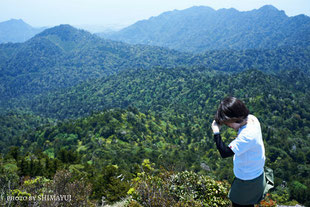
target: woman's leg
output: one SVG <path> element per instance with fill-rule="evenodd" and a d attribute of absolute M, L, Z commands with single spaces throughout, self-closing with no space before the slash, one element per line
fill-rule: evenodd
<path fill-rule="evenodd" d="M 235 203 L 231 203 L 233 204 L 233 207 L 254 207 L 254 205 L 240 205 Z"/>

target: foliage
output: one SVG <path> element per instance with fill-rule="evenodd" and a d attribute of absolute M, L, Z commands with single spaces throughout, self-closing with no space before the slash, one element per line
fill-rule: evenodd
<path fill-rule="evenodd" d="M 134 180 L 134 184 L 132 189 L 129 192 L 137 202 L 144 206 L 210 206 L 227 206 L 231 204 L 227 197 L 229 186 L 227 182 L 218 182 L 207 176 L 197 174 L 197 173 L 185 171 L 178 173 L 174 173 L 167 171 L 162 171 L 157 175 L 152 171 L 146 172 L 143 170 Z M 134 204 L 136 202 L 132 202 L 129 206 Z"/>
<path fill-rule="evenodd" d="M 3 164 L 3 160 L 1 160 L 0 171 L 0 196 L 1 196 L 0 200 L 0 204 L 3 205 L 9 205 L 13 202 L 5 199 L 6 198 L 9 196 L 11 196 L 12 190 L 18 187 L 19 181 L 19 177 L 14 169 L 10 168 L 4 168 Z"/>
<path fill-rule="evenodd" d="M 266 196 L 260 203 L 260 204 L 255 205 L 258 207 L 276 207 L 278 206 L 276 201 L 272 200 L 270 195 L 268 192 Z"/>
<path fill-rule="evenodd" d="M 221 181 L 216 181 L 211 178 L 207 176 L 199 175 L 193 172 L 183 171 L 173 176 L 171 181 L 172 185 L 170 189 L 172 193 L 180 200 L 189 200 L 193 199 L 196 200 L 200 200 L 203 202 L 203 206 L 229 206 L 230 202 L 227 195 L 228 195 L 229 184 L 225 181 L 219 182 Z"/>
<path fill-rule="evenodd" d="M 127 194 L 126 194 L 129 189 L 129 184 L 126 179 L 125 181 L 123 176 L 124 176 L 117 166 L 113 165 L 107 165 L 102 171 L 95 179 L 93 183 L 93 197 L 97 199 L 101 199 L 103 201 L 107 201 L 110 203 L 114 203 L 112 202 L 118 201 L 127 196 Z"/>
<path fill-rule="evenodd" d="M 310 192 L 307 186 L 303 184 L 298 181 L 294 181 L 291 183 L 290 190 L 290 194 L 292 198 L 297 200 L 303 203 L 309 201 Z"/>
<path fill-rule="evenodd" d="M 290 206 L 294 206 L 298 204 L 299 203 L 295 200 L 291 200 L 290 197 L 288 190 L 288 188 L 282 185 L 283 186 L 278 186 L 274 192 L 273 190 L 273 192 L 270 196 L 271 199 L 277 202 L 277 204 L 287 205 Z"/>
<path fill-rule="evenodd" d="M 22 141 L 18 138 L 29 131 L 35 130 L 36 127 L 46 124 L 50 122 L 48 119 L 40 117 L 28 112 L 17 111 L 13 112 L 0 113 L 0 150 L 2 153 L 6 153 L 10 150 L 10 146 L 25 144 L 28 140 L 24 140 Z"/>

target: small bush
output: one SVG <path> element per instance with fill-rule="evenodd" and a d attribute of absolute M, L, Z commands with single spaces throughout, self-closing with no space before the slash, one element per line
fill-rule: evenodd
<path fill-rule="evenodd" d="M 160 207 L 164 206 L 175 207 L 194 207 L 217 206 L 230 206 L 230 202 L 227 196 L 230 187 L 228 183 L 216 181 L 210 177 L 186 171 L 178 173 L 174 173 L 163 170 L 157 175 L 152 175 L 151 172 L 148 173 L 144 172 L 138 174 L 137 178 L 135 178 L 133 188 L 130 189 L 128 193 L 135 199 L 127 206 L 139 206 L 139 204 L 145 207 Z"/>
<path fill-rule="evenodd" d="M 229 206 L 230 202 L 227 196 L 229 189 L 229 184 L 226 182 L 215 181 L 215 180 L 207 176 L 197 174 L 193 172 L 185 171 L 172 176 L 171 181 L 170 192 L 174 195 L 177 200 L 184 201 L 193 200 L 201 202 L 202 206 Z"/>

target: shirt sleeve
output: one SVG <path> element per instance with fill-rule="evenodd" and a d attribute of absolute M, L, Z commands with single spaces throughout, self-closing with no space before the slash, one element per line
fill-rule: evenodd
<path fill-rule="evenodd" d="M 250 138 L 250 137 L 243 134 L 239 134 L 235 140 L 234 140 L 228 145 L 231 150 L 238 156 L 242 154 L 252 148 L 253 144 L 254 144 L 254 140 Z"/>
<path fill-rule="evenodd" d="M 229 147 L 224 144 L 221 138 L 221 135 L 219 134 L 215 134 L 214 136 L 214 140 L 216 143 L 217 148 L 220 153 L 220 154 L 222 158 L 226 158 L 234 155 L 234 153 Z"/>

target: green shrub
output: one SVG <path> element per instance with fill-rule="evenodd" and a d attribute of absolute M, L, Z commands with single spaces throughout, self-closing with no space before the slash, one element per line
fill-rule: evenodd
<path fill-rule="evenodd" d="M 216 181 L 210 177 L 187 171 L 176 173 L 169 172 L 169 171 L 162 170 L 156 175 L 143 171 L 142 173 L 138 173 L 138 176 L 134 179 L 133 186 L 128 192 L 132 197 L 136 201 L 141 205 L 147 207 L 159 207 L 163 206 L 180 207 L 184 207 L 188 206 L 194 207 L 217 206 L 230 206 L 230 202 L 227 196 L 230 187 L 228 183 Z M 130 206 L 137 206 L 133 200 Z"/>
<path fill-rule="evenodd" d="M 201 201 L 204 206 L 227 206 L 231 204 L 227 196 L 229 189 L 229 184 L 226 182 L 215 181 L 215 180 L 207 176 L 197 174 L 193 172 L 186 171 L 175 174 L 171 178 L 170 194 L 171 192 L 177 200 L 184 201 L 192 200 L 192 199 Z"/>

